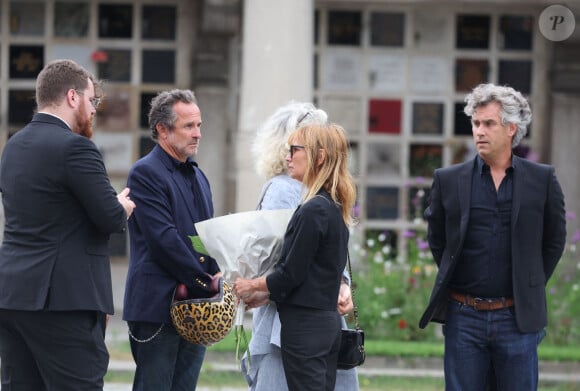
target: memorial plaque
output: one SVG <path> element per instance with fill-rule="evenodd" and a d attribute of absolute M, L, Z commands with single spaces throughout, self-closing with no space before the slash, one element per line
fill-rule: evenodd
<path fill-rule="evenodd" d="M 130 87 L 116 87 L 108 85 L 104 85 L 106 89 L 104 99 L 101 101 L 99 109 L 97 110 L 96 123 L 98 127 L 106 131 L 128 131 L 130 128 Z"/>
<path fill-rule="evenodd" d="M 35 90 L 9 90 L 8 95 L 8 123 L 12 126 L 23 126 L 29 122 L 32 118 L 36 109 Z"/>
<path fill-rule="evenodd" d="M 472 136 L 472 131 L 471 120 L 464 112 L 465 103 L 461 102 L 454 103 L 454 135 L 460 136 L 461 135 L 467 135 Z"/>
<path fill-rule="evenodd" d="M 456 47 L 460 49 L 489 49 L 490 23 L 490 16 L 482 15 L 470 15 L 462 14 L 457 16 L 456 23 L 457 21 L 456 38 Z"/>
<path fill-rule="evenodd" d="M 443 126 L 444 104 L 442 103 L 426 102 L 414 102 L 412 108 L 412 134 L 430 134 L 439 135 L 443 134 Z"/>
<path fill-rule="evenodd" d="M 164 83 L 171 84 L 175 83 L 176 54 L 174 50 L 143 50 L 142 55 L 142 81 L 145 83 Z"/>
<path fill-rule="evenodd" d="M 442 167 L 443 163 L 442 159 L 443 149 L 441 145 L 425 144 L 414 144 L 410 146 L 409 163 L 410 175 L 414 177 L 432 177 L 435 169 Z"/>
<path fill-rule="evenodd" d="M 413 38 L 414 46 L 419 49 L 427 49 L 436 52 L 439 50 L 447 50 L 449 43 L 452 39 L 452 23 L 451 16 L 447 11 L 433 10 L 434 9 L 424 10 L 422 8 L 417 10 L 413 14 L 413 25 L 414 31 Z"/>
<path fill-rule="evenodd" d="M 371 12 L 371 46 L 404 47 L 405 17 L 405 13 Z"/>
<path fill-rule="evenodd" d="M 107 61 L 98 63 L 98 75 L 99 79 L 105 79 L 110 82 L 129 82 L 131 79 L 131 50 L 113 49 L 99 49 L 107 53 Z"/>
<path fill-rule="evenodd" d="M 151 108 L 151 101 L 158 93 L 149 93 L 145 92 L 140 94 L 140 120 L 139 124 L 141 128 L 149 129 L 149 124 L 148 115 Z"/>
<path fill-rule="evenodd" d="M 55 1 L 54 22 L 53 26 L 54 30 L 54 35 L 57 37 L 87 37 L 89 25 L 89 4 L 85 2 L 65 2 Z"/>
<path fill-rule="evenodd" d="M 44 66 L 44 46 L 15 45 L 11 45 L 9 49 L 10 54 L 9 59 L 9 76 L 13 79 L 35 79 Z"/>
<path fill-rule="evenodd" d="M 449 90 L 449 86 L 451 78 L 451 68 L 449 59 L 444 57 L 432 56 L 417 56 L 411 59 L 411 75 L 410 79 L 413 92 L 423 94 L 436 93 L 440 94 L 445 93 Z"/>
<path fill-rule="evenodd" d="M 366 190 L 366 208 L 367 212 L 366 215 L 368 219 L 389 219 L 394 220 L 399 217 L 399 189 L 395 187 L 368 187 Z"/>
<path fill-rule="evenodd" d="M 379 143 L 376 142 L 367 144 L 367 169 L 366 173 L 369 178 L 378 179 L 383 179 L 387 177 L 392 177 L 399 178 L 401 169 L 400 165 L 401 161 L 401 147 L 399 144 Z"/>
<path fill-rule="evenodd" d="M 329 45 L 353 45 L 358 46 L 361 44 L 362 22 L 362 13 L 358 11 L 339 11 L 335 10 L 328 12 L 328 26 L 327 37 Z"/>
<path fill-rule="evenodd" d="M 401 130 L 402 102 L 399 100 L 388 100 L 372 99 L 369 103 L 369 123 L 368 128 L 370 133 L 383 133 L 400 134 Z"/>
<path fill-rule="evenodd" d="M 323 87 L 329 90 L 339 90 L 350 91 L 362 89 L 362 79 L 363 75 L 362 66 L 362 60 L 361 56 L 355 56 L 351 51 L 345 50 L 327 50 L 324 54 L 324 71 L 321 75 L 324 79 Z"/>
<path fill-rule="evenodd" d="M 102 154 L 105 165 L 109 173 L 128 173 L 132 165 L 132 144 L 133 136 L 128 130 L 127 132 L 95 132 L 93 139 L 95 144 Z"/>
<path fill-rule="evenodd" d="M 139 140 L 139 158 L 140 158 L 146 155 L 155 147 L 156 143 L 154 140 L 152 140 L 150 136 L 141 136 Z"/>
<path fill-rule="evenodd" d="M 133 5 L 127 4 L 99 4 L 98 9 L 98 30 L 99 38 L 132 38 L 133 22 Z"/>
<path fill-rule="evenodd" d="M 43 36 L 45 32 L 45 2 L 36 2 L 10 1 L 10 31 L 12 35 L 19 36 Z"/>
<path fill-rule="evenodd" d="M 338 123 L 340 125 L 345 129 L 348 135 L 357 134 L 361 132 L 361 127 L 364 126 L 362 118 L 363 112 L 361 105 L 360 98 L 356 97 L 325 97 L 321 106 L 327 113 L 332 122 Z"/>
<path fill-rule="evenodd" d="M 456 60 L 455 71 L 455 90 L 458 92 L 470 92 L 475 87 L 480 84 L 488 81 L 489 65 L 487 60 L 481 60 L 460 58 Z"/>
<path fill-rule="evenodd" d="M 405 88 L 405 86 L 407 67 L 405 55 L 399 54 L 370 54 L 368 58 L 369 76 L 369 84 L 372 91 L 379 92 L 401 93 Z"/>
<path fill-rule="evenodd" d="M 534 18 L 531 16 L 504 15 L 500 17 L 499 25 L 500 27 L 499 42 L 499 46 L 501 49 L 512 50 L 531 50 L 532 46 L 534 27 Z"/>
<path fill-rule="evenodd" d="M 523 94 L 531 94 L 532 61 L 526 60 L 499 60 L 499 72 L 498 83 L 501 85 L 507 85 L 512 87 Z"/>
<path fill-rule="evenodd" d="M 175 40 L 177 23 L 176 18 L 176 6 L 171 6 L 143 5 L 142 13 L 142 39 Z"/>

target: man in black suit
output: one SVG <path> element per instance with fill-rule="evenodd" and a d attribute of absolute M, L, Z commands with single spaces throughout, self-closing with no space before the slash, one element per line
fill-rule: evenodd
<path fill-rule="evenodd" d="M 526 134 L 532 116 L 529 104 L 521 94 L 510 87 L 482 84 L 474 89 L 466 98 L 465 112 L 471 119 L 473 136 L 478 155 L 473 160 L 435 171 L 431 192 L 430 204 L 424 213 L 428 223 L 428 241 L 439 269 L 428 306 L 419 324 L 422 329 L 431 321 L 444 323 L 445 345 L 444 370 L 447 390 L 483 390 L 488 372 L 493 365 L 498 390 L 537 390 L 538 376 L 537 346 L 547 322 L 545 287 L 562 254 L 566 239 L 564 197 L 552 166 L 532 162 L 515 156 L 512 151 Z"/>
<path fill-rule="evenodd" d="M 65 390 L 102 390 L 109 357 L 104 340 L 107 315 L 113 313 L 112 286 L 107 242 L 111 233 L 123 231 L 135 205 L 128 197 L 129 189 L 124 189 L 118 196 L 109 181 L 101 155 L 91 139 L 93 118 L 98 104 L 98 83 L 89 72 L 69 59 L 50 62 L 39 74 L 36 83 L 37 112 L 30 123 L 9 139 L 2 154 L 0 170 L 0 185 L 5 215 L 5 231 L 0 253 L 0 347 L 2 388 L 14 391 Z"/>

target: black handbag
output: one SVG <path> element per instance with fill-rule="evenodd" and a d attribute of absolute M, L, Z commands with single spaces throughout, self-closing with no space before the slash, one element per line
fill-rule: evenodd
<path fill-rule="evenodd" d="M 350 257 L 347 253 L 348 270 L 351 282 L 351 292 L 354 309 L 353 311 L 355 323 L 355 329 L 345 329 L 341 330 L 341 344 L 339 352 L 337 368 L 346 370 L 354 368 L 363 364 L 366 357 L 364 347 L 364 331 L 359 327 L 358 316 L 358 310 L 355 301 L 355 290 L 353 286 L 352 273 L 350 259 Z"/>

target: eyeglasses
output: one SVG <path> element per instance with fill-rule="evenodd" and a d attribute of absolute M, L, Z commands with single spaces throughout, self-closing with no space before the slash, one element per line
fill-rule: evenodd
<path fill-rule="evenodd" d="M 98 109 L 101 99 L 102 98 L 93 97 L 89 99 L 89 100 L 91 104 L 95 110 Z M 76 92 L 84 96 L 85 95 L 84 92 L 74 89 Z"/>
<path fill-rule="evenodd" d="M 305 149 L 305 146 L 301 145 L 289 145 L 288 147 L 291 159 L 292 157 L 293 159 L 294 152 L 299 149 Z"/>
<path fill-rule="evenodd" d="M 310 111 L 308 111 L 300 117 L 297 122 L 297 126 L 301 124 L 306 118 L 312 114 Z"/>

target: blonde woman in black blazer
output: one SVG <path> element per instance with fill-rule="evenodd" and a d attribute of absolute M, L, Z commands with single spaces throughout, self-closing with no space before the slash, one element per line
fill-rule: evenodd
<path fill-rule="evenodd" d="M 340 316 L 337 310 L 337 298 L 346 261 L 349 232 L 348 226 L 356 195 L 355 187 L 347 168 L 348 145 L 344 130 L 339 125 L 307 125 L 289 135 L 288 172 L 291 177 L 302 182 L 307 190 L 302 203 L 296 210 L 287 227 L 281 258 L 274 272 L 267 276 L 254 279 L 238 279 L 233 286 L 236 294 L 243 299 L 258 292 L 265 292 L 264 301 L 271 300 L 276 303 L 281 323 L 281 345 L 283 366 L 289 391 L 314 391 L 333 390 L 335 384 L 341 325 Z"/>

